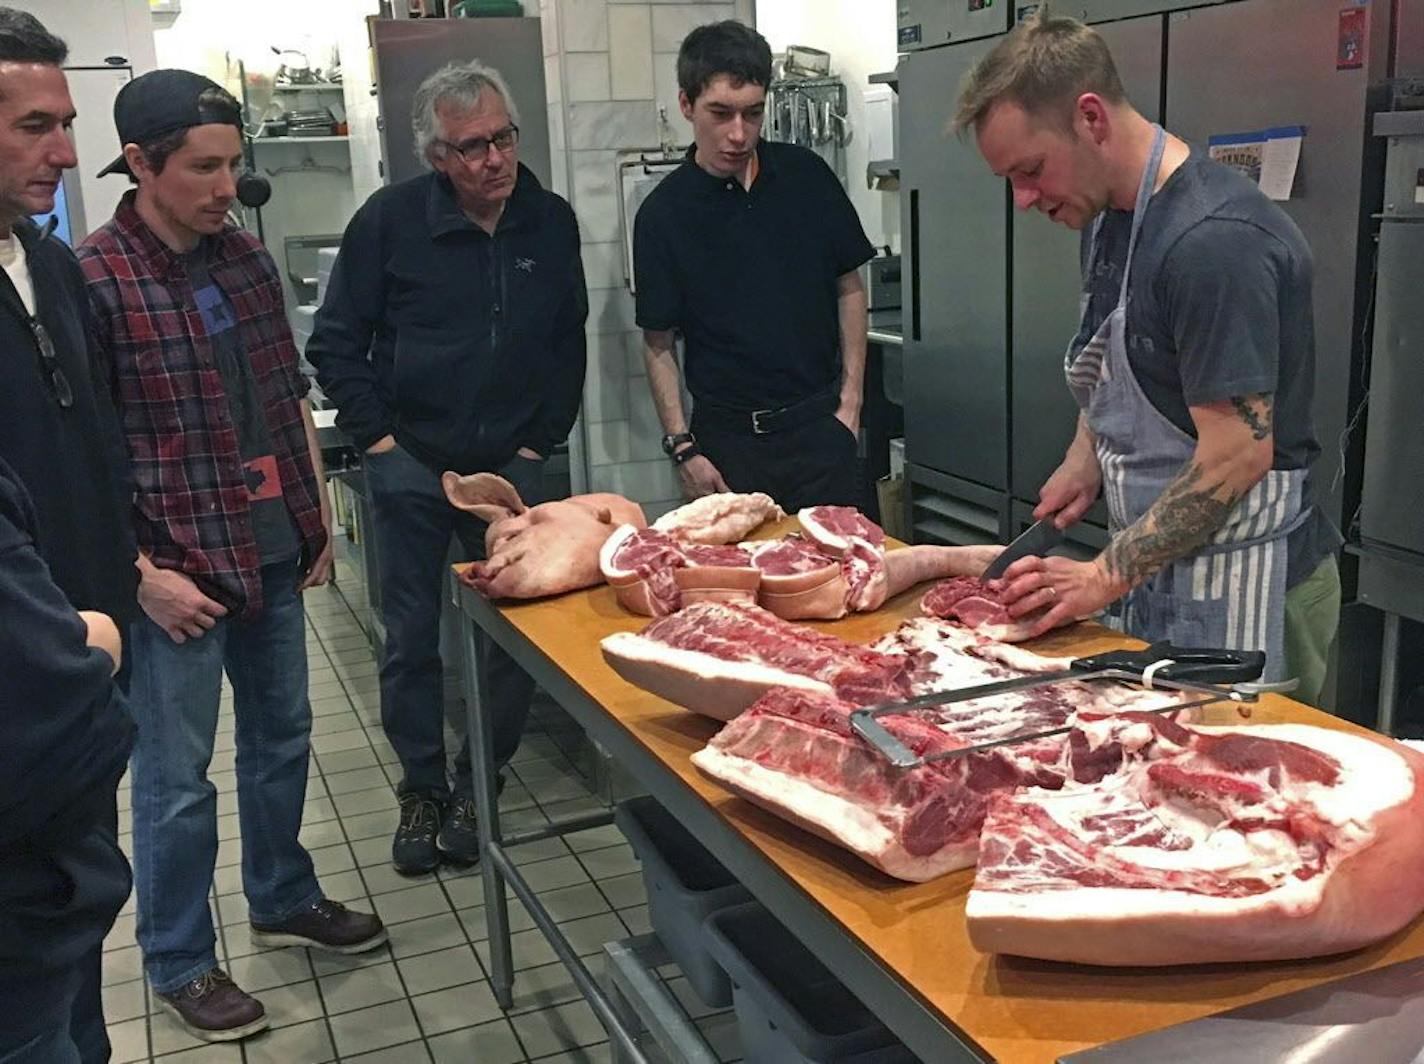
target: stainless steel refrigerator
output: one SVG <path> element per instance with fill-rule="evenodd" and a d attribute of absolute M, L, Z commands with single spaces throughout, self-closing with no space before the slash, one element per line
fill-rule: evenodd
<path fill-rule="evenodd" d="M 969 542 L 1005 539 L 1026 525 L 1041 484 L 1057 465 L 1072 435 L 1076 411 L 1062 378 L 1063 351 L 1079 322 L 1079 237 L 1037 215 L 1014 212 L 1007 183 L 991 176 L 972 142 L 945 133 L 960 78 L 1032 4 L 964 5 L 938 0 L 902 0 L 900 7 L 899 122 L 905 286 L 905 418 L 912 529 L 921 541 Z M 1365 155 L 1372 88 L 1386 77 L 1392 0 L 1224 0 L 1202 4 L 1148 0 L 1081 0 L 1058 9 L 1087 19 L 1107 38 L 1135 106 L 1201 148 L 1210 136 L 1289 125 L 1307 128 L 1293 194 L 1284 205 L 1310 241 L 1316 258 L 1317 430 L 1326 452 L 1316 471 L 1322 503 L 1336 523 L 1348 522 L 1359 487 L 1341 461 L 1340 438 L 1361 395 L 1359 326 L 1368 303 L 1371 195 Z M 1073 532 L 1078 551 L 1092 554 L 1105 542 L 1105 516 L 1099 507 Z M 1361 37 L 1359 50 L 1340 59 L 1345 28 Z"/>
<path fill-rule="evenodd" d="M 416 89 L 424 79 L 445 63 L 478 59 L 499 70 L 509 86 L 520 113 L 519 158 L 547 188 L 550 183 L 550 144 L 542 41 L 539 18 L 423 19 L 373 19 L 368 20 L 374 57 L 376 90 L 379 101 L 383 176 L 388 185 L 420 173 L 423 166 L 414 153 L 411 108 Z"/>

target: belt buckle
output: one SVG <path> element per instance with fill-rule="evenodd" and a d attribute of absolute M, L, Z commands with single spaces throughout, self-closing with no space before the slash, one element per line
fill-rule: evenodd
<path fill-rule="evenodd" d="M 778 411 L 767 409 L 751 411 L 752 432 L 757 435 L 769 434 L 773 431 L 768 428 L 762 428 L 760 420 L 763 416 L 771 416 Z"/>

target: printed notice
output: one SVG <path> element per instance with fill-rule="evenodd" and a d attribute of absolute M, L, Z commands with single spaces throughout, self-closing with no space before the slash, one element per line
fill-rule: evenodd
<path fill-rule="evenodd" d="M 1240 172 L 1258 186 L 1271 199 L 1281 201 L 1290 200 L 1299 163 L 1305 128 L 1301 126 L 1283 126 L 1248 132 L 1216 135 L 1209 138 L 1208 151 L 1211 158 Z"/>

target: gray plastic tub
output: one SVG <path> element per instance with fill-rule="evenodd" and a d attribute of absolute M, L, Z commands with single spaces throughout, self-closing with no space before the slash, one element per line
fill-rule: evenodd
<path fill-rule="evenodd" d="M 651 923 L 661 942 L 686 976 L 693 990 L 710 1007 L 723 1008 L 732 1003 L 731 984 L 725 972 L 709 953 L 704 923 L 710 913 L 751 900 L 751 894 L 663 807 L 651 797 L 641 796 L 618 803 L 614 818 L 641 861 Z"/>
<path fill-rule="evenodd" d="M 917 1064 L 917 1058 L 795 938 L 758 902 L 718 910 L 706 920 L 711 951 L 732 981 L 734 1006 L 746 1064 Z"/>

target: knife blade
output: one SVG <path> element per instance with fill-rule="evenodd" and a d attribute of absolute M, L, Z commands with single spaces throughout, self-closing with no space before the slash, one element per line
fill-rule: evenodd
<path fill-rule="evenodd" d="M 998 579 L 1012 563 L 1023 557 L 1043 555 L 1063 541 L 1064 533 L 1054 524 L 1052 516 L 1035 523 L 1011 542 L 986 569 L 981 577 L 981 581 Z"/>

